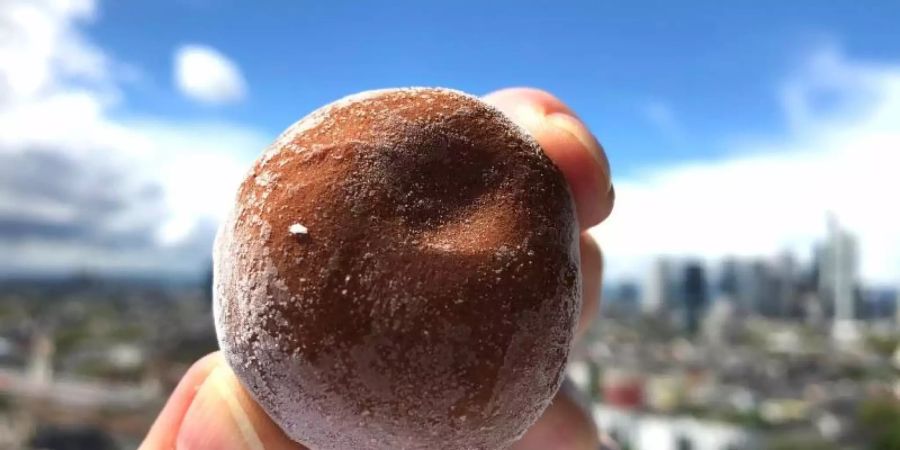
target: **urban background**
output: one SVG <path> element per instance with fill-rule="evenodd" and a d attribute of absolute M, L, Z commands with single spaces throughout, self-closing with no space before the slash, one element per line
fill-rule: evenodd
<path fill-rule="evenodd" d="M 685 258 L 657 258 L 641 280 L 612 282 L 604 292 L 604 316 L 570 368 L 571 378 L 594 399 L 593 415 L 604 430 L 628 449 L 887 449 L 900 448 L 897 397 L 900 393 L 900 318 L 897 289 L 862 284 L 858 271 L 859 251 L 855 236 L 831 217 L 826 237 L 809 250 L 809 263 L 802 265 L 790 251 L 759 258 L 728 257 L 711 263 Z"/>
<path fill-rule="evenodd" d="M 894 206 L 900 187 L 900 3 L 875 1 L 633 2 L 571 1 L 352 2 L 165 0 L 138 3 L 95 0 L 0 0 L 0 449 L 135 449 L 178 380 L 194 360 L 216 349 L 210 306 L 210 250 L 213 235 L 248 164 L 283 128 L 322 104 L 363 89 L 410 85 L 449 86 L 481 95 L 506 86 L 529 85 L 549 90 L 573 107 L 603 142 L 612 165 L 618 205 L 610 219 L 590 231 L 603 248 L 605 259 L 601 317 L 573 353 L 569 377 L 581 390 L 598 425 L 625 450 L 900 450 L 900 215 Z"/>

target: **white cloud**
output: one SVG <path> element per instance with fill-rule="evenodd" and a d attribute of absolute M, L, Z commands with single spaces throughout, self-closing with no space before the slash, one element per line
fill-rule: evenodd
<path fill-rule="evenodd" d="M 861 241 L 861 272 L 866 281 L 896 283 L 900 278 L 900 214 L 895 197 L 900 191 L 900 93 L 900 66 L 882 66 L 851 61 L 834 49 L 824 49 L 814 54 L 807 65 L 781 89 L 786 118 L 791 123 L 790 133 L 735 145 L 728 154 L 734 155 L 715 161 L 694 161 L 675 166 L 650 169 L 638 176 L 616 180 L 617 207 L 609 221 L 592 230 L 604 246 L 612 275 L 637 275 L 650 256 L 659 254 L 686 255 L 714 258 L 729 254 L 767 256 L 786 248 L 807 255 L 812 244 L 823 236 L 827 211 L 832 211 Z"/>
<path fill-rule="evenodd" d="M 89 0 L 4 0 L 0 8 L 0 62 L 0 102 L 7 103 L 37 95 L 50 89 L 57 88 L 60 83 L 98 83 L 106 81 L 108 60 L 96 48 L 86 43 L 72 26 L 77 22 L 93 20 L 95 12 L 94 2 Z"/>
<path fill-rule="evenodd" d="M 163 181 L 164 199 L 169 213 L 158 229 L 159 243 L 166 245 L 176 245 L 188 238 L 202 220 L 217 221 L 225 216 L 233 201 L 233 195 L 252 161 L 252 156 L 269 142 L 270 138 L 254 130 L 232 124 L 214 123 L 175 124 L 161 120 L 146 119 L 127 124 L 130 128 L 146 138 L 146 144 L 154 155 L 155 165 L 154 173 Z"/>
<path fill-rule="evenodd" d="M 0 261 L 0 272 L 66 271 L 83 269 L 122 272 L 149 271 L 192 272 L 205 270 L 214 226 L 228 206 L 236 186 L 254 154 L 270 140 L 257 131 L 236 124 L 170 120 L 148 117 L 119 120 L 109 113 L 122 100 L 117 85 L 127 67 L 109 57 L 85 38 L 78 26 L 92 19 L 96 4 L 89 0 L 0 0 L 0 35 L 10 39 L 0 39 L 0 160 L 0 254 L 15 256 Z"/>
<path fill-rule="evenodd" d="M 175 54 L 175 64 L 174 75 L 177 86 L 184 95 L 204 103 L 215 104 L 229 103 L 242 99 L 245 95 L 246 88 L 244 79 L 238 66 L 225 55 L 210 47 L 199 45 L 186 45 L 179 48 Z"/>

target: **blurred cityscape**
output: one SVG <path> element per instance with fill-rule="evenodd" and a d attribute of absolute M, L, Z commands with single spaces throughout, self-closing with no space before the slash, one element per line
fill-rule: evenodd
<path fill-rule="evenodd" d="M 171 391 L 192 362 L 217 348 L 210 310 L 210 293 L 205 283 L 96 278 L 86 275 L 67 279 L 6 280 L 0 283 L 0 450 L 40 449 L 97 450 L 137 448 Z"/>
<path fill-rule="evenodd" d="M 857 274 L 858 250 L 854 236 L 831 218 L 827 238 L 811 251 L 810 263 L 802 265 L 790 252 L 764 259 L 727 258 L 713 264 L 687 259 L 657 259 L 641 282 L 621 282 L 605 288 L 603 318 L 576 355 L 569 375 L 593 400 L 592 412 L 598 424 L 626 450 L 851 449 L 900 449 L 900 312 L 896 287 L 863 286 Z"/>
<path fill-rule="evenodd" d="M 604 292 L 603 316 L 574 354 L 569 376 L 591 399 L 591 411 L 600 427 L 618 442 L 623 450 L 862 449 L 900 449 L 900 318 L 897 289 L 862 285 L 857 274 L 858 251 L 853 235 L 832 220 L 827 238 L 813 249 L 808 264 L 789 252 L 766 259 L 730 258 L 715 262 L 676 258 L 658 258 L 640 282 L 610 281 Z M 209 280 L 190 282 L 95 278 L 85 275 L 73 278 L 4 280 L 0 286 L 0 449 L 129 449 L 137 446 L 172 389 L 191 362 L 216 348 L 210 310 Z"/>

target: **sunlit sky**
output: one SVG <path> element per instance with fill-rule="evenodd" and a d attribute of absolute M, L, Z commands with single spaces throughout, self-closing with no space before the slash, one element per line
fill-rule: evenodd
<path fill-rule="evenodd" d="M 11 256 L 0 263 L 0 272 L 22 274 L 94 270 L 102 272 L 188 274 L 207 270 L 210 237 L 232 198 L 233 188 L 259 150 L 286 126 L 322 104 L 360 90 L 394 86 L 441 85 L 481 94 L 506 86 L 527 85 L 545 88 L 570 104 L 593 129 L 610 155 L 618 194 L 618 208 L 609 222 L 594 230 L 605 250 L 611 276 L 637 276 L 649 257 L 659 254 L 700 256 L 712 261 L 724 255 L 767 256 L 788 248 L 803 257 L 824 232 L 825 212 L 832 211 L 861 240 L 861 273 L 867 281 L 900 284 L 900 215 L 889 206 L 900 182 L 894 174 L 900 148 L 900 2 L 686 2 L 364 2 L 161 0 L 152 2 L 73 0 L 4 0 L 0 10 L 0 253 Z"/>

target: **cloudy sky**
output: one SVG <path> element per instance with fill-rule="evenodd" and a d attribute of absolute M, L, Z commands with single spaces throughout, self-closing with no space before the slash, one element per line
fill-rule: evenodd
<path fill-rule="evenodd" d="M 196 274 L 207 270 L 211 237 L 242 174 L 261 149 L 284 128 L 319 105 L 360 90 L 390 86 L 443 85 L 481 94 L 508 85 L 532 85 L 550 90 L 574 106 L 603 142 L 612 161 L 619 202 L 613 218 L 593 231 L 603 245 L 612 277 L 635 275 L 652 254 L 692 255 L 713 260 L 724 255 L 771 255 L 788 248 L 802 258 L 823 234 L 829 210 L 860 239 L 862 276 L 870 282 L 900 284 L 900 218 L 895 199 L 900 189 L 900 46 L 900 3 L 847 2 L 696 2 L 692 4 L 597 2 L 387 2 L 356 9 L 353 2 L 166 0 L 147 2 L 79 0 L 4 0 L 0 2 L 0 256 L 0 274 L 44 274 L 86 270 L 126 274 Z"/>

